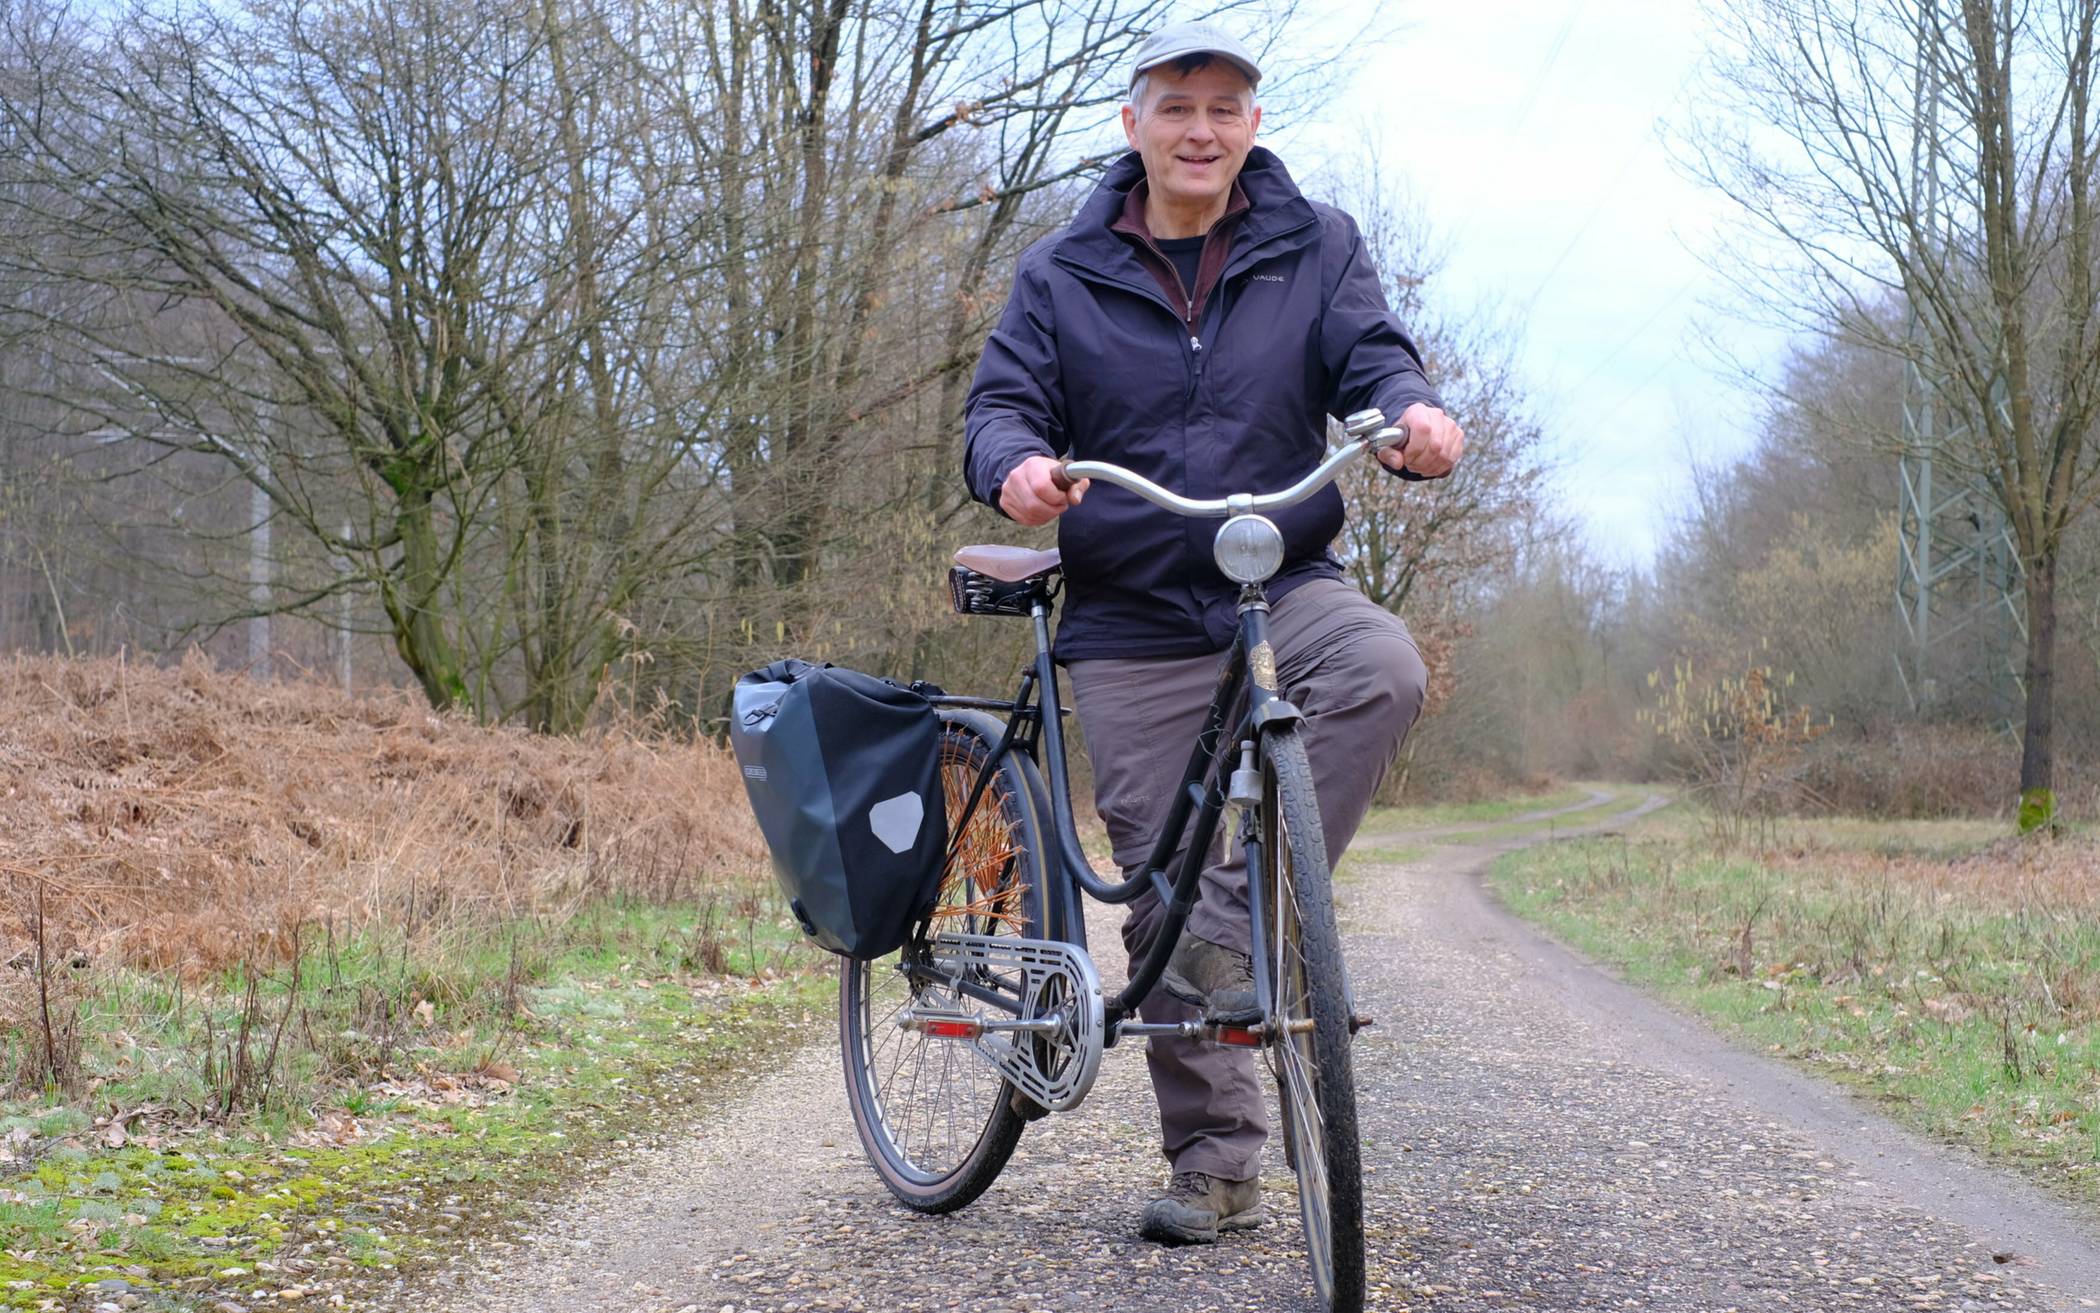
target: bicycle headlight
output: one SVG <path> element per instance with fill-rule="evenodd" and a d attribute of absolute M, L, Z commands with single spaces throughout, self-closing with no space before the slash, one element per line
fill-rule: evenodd
<path fill-rule="evenodd" d="M 1215 559 L 1221 571 L 1232 581 L 1243 584 L 1259 583 L 1268 580 L 1281 565 L 1284 551 L 1283 538 L 1277 526 L 1264 516 L 1249 513 L 1235 516 L 1227 520 L 1216 536 L 1214 547 Z"/>

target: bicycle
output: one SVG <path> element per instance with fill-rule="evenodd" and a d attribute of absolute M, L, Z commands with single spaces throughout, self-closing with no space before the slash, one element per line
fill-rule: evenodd
<path fill-rule="evenodd" d="M 1142 871 L 1118 882 L 1091 870 L 1074 827 L 1049 620 L 1060 581 L 1057 552 L 1005 547 L 965 547 L 950 577 L 954 603 L 963 614 L 1032 616 L 1035 651 L 1011 700 L 958 696 L 921 686 L 941 717 L 941 775 L 950 823 L 946 867 L 934 907 L 894 958 L 842 964 L 840 1027 L 851 1109 L 865 1152 L 886 1186 L 906 1206 L 929 1214 L 957 1210 L 979 1197 L 1007 1163 L 1028 1120 L 1078 1107 L 1093 1085 L 1105 1050 L 1125 1038 L 1176 1034 L 1263 1051 L 1277 1083 L 1287 1159 L 1294 1173 L 1315 1286 L 1327 1309 L 1356 1313 L 1364 1299 L 1362 1188 L 1350 1040 L 1370 1020 L 1357 1014 L 1342 961 L 1326 851 L 1297 709 L 1279 695 L 1263 586 L 1282 564 L 1282 535 L 1260 511 L 1296 504 L 1320 490 L 1355 459 L 1408 439 L 1373 409 L 1348 417 L 1345 443 L 1284 492 L 1198 501 L 1179 496 L 1119 466 L 1093 461 L 1063 462 L 1061 479 L 1110 482 L 1182 516 L 1224 518 L 1214 549 L 1221 568 L 1240 588 L 1238 628 L 1183 780 Z M 1237 809 L 1248 874 L 1256 1015 L 1174 1023 L 1140 1022 L 1137 1005 L 1155 987 L 1198 895 L 1199 875 L 1226 809 Z M 1121 991 L 1108 998 L 1087 951 L 1082 896 L 1122 904 L 1154 889 L 1167 907 L 1161 928 Z"/>

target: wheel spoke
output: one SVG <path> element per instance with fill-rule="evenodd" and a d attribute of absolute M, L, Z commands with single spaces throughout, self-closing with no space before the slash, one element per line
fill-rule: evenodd
<path fill-rule="evenodd" d="M 930 1036 L 898 1025 L 910 1008 L 976 1007 L 944 986 L 915 982 L 888 963 L 854 963 L 849 972 L 846 1048 L 849 1082 L 857 1092 L 852 1107 L 870 1152 L 885 1168 L 885 1181 L 908 1203 L 921 1207 L 917 1191 L 934 1192 L 967 1168 L 987 1182 L 1003 1161 L 1019 1125 L 1007 1108 L 1008 1085 L 968 1041 Z M 981 795 L 970 819 L 955 840 L 930 919 L 933 933 L 1021 935 L 1037 934 L 1035 909 L 1041 894 L 1030 886 L 1039 866 L 1025 808 L 1015 794 L 1019 774 L 1003 767 Z M 973 732 L 952 726 L 944 732 L 940 776 L 951 824 L 959 818 L 989 752 L 989 743 Z M 1023 984 L 1013 973 L 973 969 L 968 980 L 1018 998 Z M 1007 1144 L 985 1172 L 978 1148 L 997 1133 Z"/>

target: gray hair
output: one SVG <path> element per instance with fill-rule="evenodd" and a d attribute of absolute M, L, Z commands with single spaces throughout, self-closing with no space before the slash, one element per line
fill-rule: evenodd
<path fill-rule="evenodd" d="M 1156 67 L 1172 67 L 1177 74 L 1184 77 L 1215 62 L 1220 62 L 1245 76 L 1231 61 L 1218 59 L 1208 53 L 1198 52 Z M 1149 69 L 1138 74 L 1131 87 L 1128 102 L 1136 117 L 1142 118 L 1146 108 L 1146 98 L 1154 69 Z M 1255 90 L 1250 82 L 1241 96 L 1245 109 L 1251 113 L 1255 102 Z"/>

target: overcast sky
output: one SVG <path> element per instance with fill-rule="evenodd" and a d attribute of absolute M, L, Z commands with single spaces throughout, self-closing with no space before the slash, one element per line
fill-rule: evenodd
<path fill-rule="evenodd" d="M 1523 369 L 1564 470 L 1563 495 L 1601 554 L 1626 565 L 1646 562 L 1681 495 L 1691 454 L 1708 461 L 1744 450 L 1756 428 L 1756 399 L 1728 380 L 1698 339 L 1715 335 L 1741 357 L 1775 364 L 1784 343 L 1716 304 L 1723 292 L 1700 258 L 1711 253 L 1727 203 L 1674 168 L 1659 128 L 1686 115 L 1685 95 L 1701 52 L 1701 18 L 1691 0 L 1415 0 L 1405 12 L 1410 24 L 1390 51 L 1367 60 L 1316 128 L 1282 134 L 1280 149 L 1346 154 L 1349 132 L 1367 129 L 1379 137 L 1386 169 L 1401 174 L 1449 255 L 1439 300 L 1453 309 L 1491 302 L 1521 333 Z"/>

